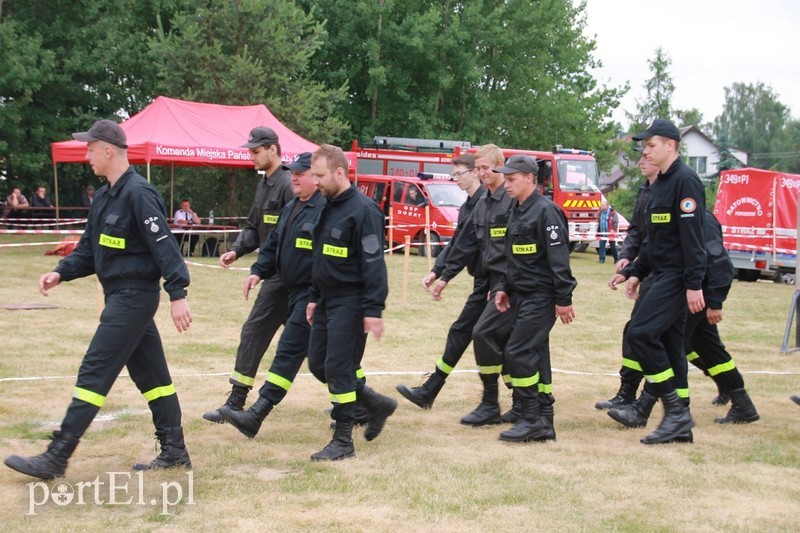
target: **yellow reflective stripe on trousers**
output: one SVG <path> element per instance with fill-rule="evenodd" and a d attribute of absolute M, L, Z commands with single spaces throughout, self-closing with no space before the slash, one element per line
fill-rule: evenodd
<path fill-rule="evenodd" d="M 631 359 L 626 358 L 622 358 L 622 365 L 623 367 L 642 372 L 642 368 L 639 362 L 636 361 Z"/>
<path fill-rule="evenodd" d="M 453 367 L 444 362 L 442 358 L 441 358 L 436 362 L 436 367 L 443 372 L 448 375 L 452 372 L 453 368 Z"/>
<path fill-rule="evenodd" d="M 102 407 L 106 399 L 106 397 L 97 393 L 78 387 L 74 387 L 73 397 L 93 405 L 99 408 Z"/>
<path fill-rule="evenodd" d="M 503 380 L 504 384 L 505 384 L 508 386 L 512 386 L 512 377 L 508 374 L 502 374 L 501 376 Z"/>
<path fill-rule="evenodd" d="M 699 358 L 699 356 L 696 351 L 692 351 L 686 355 L 687 361 L 690 362 L 695 360 Z"/>
<path fill-rule="evenodd" d="M 492 374 L 500 374 L 502 371 L 502 365 L 495 365 L 491 366 L 478 366 L 479 374 L 491 375 Z"/>
<path fill-rule="evenodd" d="M 245 386 L 252 387 L 254 386 L 255 378 L 246 376 L 234 370 L 231 375 L 231 380 L 232 380 Z"/>
<path fill-rule="evenodd" d="M 539 380 L 539 371 L 535 375 L 523 378 L 518 378 L 512 377 L 511 382 L 514 387 L 530 387 L 538 384 Z"/>
<path fill-rule="evenodd" d="M 157 387 L 143 393 L 144 398 L 149 402 L 159 398 L 168 396 L 176 394 L 176 390 L 174 384 L 171 384 L 163 386 Z"/>
<path fill-rule="evenodd" d="M 654 375 L 645 375 L 646 380 L 651 383 L 661 383 L 666 381 L 669 379 L 674 377 L 674 372 L 672 368 L 670 368 L 662 372 Z"/>
<path fill-rule="evenodd" d="M 365 378 L 365 370 L 364 372 L 363 368 L 360 367 L 356 370 L 356 374 L 355 374 L 357 379 L 361 379 Z"/>
<path fill-rule="evenodd" d="M 336 394 L 330 392 L 330 402 L 336 404 L 340 404 L 356 402 L 356 392 L 352 390 L 352 392 Z"/>
<path fill-rule="evenodd" d="M 689 388 L 676 388 L 676 392 L 677 396 L 684 399 L 689 398 L 690 393 L 689 392 Z"/>
<path fill-rule="evenodd" d="M 708 372 L 710 376 L 715 376 L 721 373 L 730 371 L 736 368 L 735 362 L 732 358 L 730 361 L 708 368 Z"/>
<path fill-rule="evenodd" d="M 268 371 L 266 381 L 275 385 L 285 390 L 288 392 L 293 382 L 281 376 Z"/>
<path fill-rule="evenodd" d="M 553 389 L 553 385 L 551 384 L 540 383 L 538 385 L 538 391 L 539 393 L 548 394 L 552 394 Z"/>

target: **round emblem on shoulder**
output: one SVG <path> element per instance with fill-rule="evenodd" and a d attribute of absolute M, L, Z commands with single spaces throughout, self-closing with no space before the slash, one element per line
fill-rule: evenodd
<path fill-rule="evenodd" d="M 697 205 L 694 199 L 688 197 L 681 200 L 680 204 L 680 208 L 682 212 L 687 213 L 693 213 L 696 209 Z"/>

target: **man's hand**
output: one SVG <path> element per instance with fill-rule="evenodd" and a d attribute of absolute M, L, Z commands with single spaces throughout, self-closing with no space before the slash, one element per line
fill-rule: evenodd
<path fill-rule="evenodd" d="M 181 333 L 188 330 L 192 321 L 191 313 L 186 299 L 182 297 L 182 299 L 171 301 L 171 311 L 173 322 L 179 333 Z"/>
<path fill-rule="evenodd" d="M 503 291 L 497 291 L 495 295 L 495 306 L 498 311 L 502 313 L 508 311 L 510 307 L 510 303 L 509 298 L 507 293 Z"/>
<path fill-rule="evenodd" d="M 615 263 L 615 271 L 616 273 L 620 273 L 622 269 L 623 269 L 631 262 L 627 259 L 623 258 L 624 259 L 621 259 Z"/>
<path fill-rule="evenodd" d="M 317 303 L 313 302 L 309 302 L 307 305 L 306 312 L 306 318 L 309 325 L 313 325 L 313 318 Z"/>
<path fill-rule="evenodd" d="M 439 279 L 433 286 L 432 296 L 435 301 L 440 301 L 442 298 L 442 293 L 447 285 L 447 281 Z"/>
<path fill-rule="evenodd" d="M 723 314 L 722 309 L 717 309 L 707 308 L 707 319 L 708 323 L 712 325 L 717 324 L 723 320 Z"/>
<path fill-rule="evenodd" d="M 431 284 L 438 278 L 434 272 L 431 272 L 423 278 L 422 283 L 423 288 L 427 291 L 430 292 L 430 288 Z"/>
<path fill-rule="evenodd" d="M 575 313 L 572 305 L 566 306 L 562 306 L 556 305 L 555 308 L 556 312 L 556 316 L 560 319 L 563 324 L 568 324 L 572 322 L 575 318 Z"/>
<path fill-rule="evenodd" d="M 372 333 L 378 341 L 380 339 L 384 330 L 382 318 L 368 317 L 364 317 L 363 321 L 364 327 L 364 332 L 367 334 Z"/>
<path fill-rule="evenodd" d="M 688 290 L 687 288 L 686 295 L 689 311 L 693 314 L 697 313 L 701 311 L 705 308 L 705 304 L 702 292 L 702 290 Z"/>
<path fill-rule="evenodd" d="M 55 272 L 50 272 L 40 276 L 39 283 L 39 290 L 42 295 L 46 297 L 48 296 L 48 290 L 56 286 L 60 283 L 61 277 L 59 273 Z"/>
<path fill-rule="evenodd" d="M 627 280 L 624 275 L 617 273 L 610 278 L 608 285 L 611 290 L 617 290 L 617 285 L 623 283 Z"/>
<path fill-rule="evenodd" d="M 226 252 L 220 256 L 219 261 L 220 265 L 224 268 L 228 268 L 231 264 L 237 260 L 237 255 L 235 251 L 231 250 Z"/>
<path fill-rule="evenodd" d="M 245 279 L 243 287 L 243 293 L 245 300 L 248 300 L 249 292 L 254 288 L 260 283 L 261 279 L 258 275 L 251 274 Z"/>
<path fill-rule="evenodd" d="M 626 295 L 629 299 L 636 300 L 638 299 L 638 290 L 640 283 L 639 278 L 633 276 L 628 279 L 626 286 Z"/>

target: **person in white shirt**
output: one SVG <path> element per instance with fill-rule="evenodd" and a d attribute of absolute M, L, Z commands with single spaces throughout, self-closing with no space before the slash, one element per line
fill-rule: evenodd
<path fill-rule="evenodd" d="M 180 209 L 176 210 L 173 217 L 173 223 L 180 226 L 191 226 L 201 223 L 199 216 L 191 209 L 191 205 L 189 199 L 182 199 L 180 203 Z M 189 239 L 189 256 L 193 256 L 196 245 L 199 239 L 199 235 L 195 234 L 176 233 L 175 237 L 181 247 L 186 237 Z"/>

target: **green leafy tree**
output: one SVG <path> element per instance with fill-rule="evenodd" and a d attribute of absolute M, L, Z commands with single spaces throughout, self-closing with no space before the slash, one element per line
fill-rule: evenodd
<path fill-rule="evenodd" d="M 788 107 L 781 103 L 772 89 L 760 82 L 753 84 L 735 83 L 725 88 L 725 102 L 722 114 L 714 120 L 714 132 L 717 137 L 727 135 L 732 146 L 750 153 L 750 164 L 764 168 L 780 168 L 781 162 L 774 153 L 779 151 L 783 129 L 790 117 Z"/>
<path fill-rule="evenodd" d="M 658 118 L 672 120 L 674 113 L 671 101 L 675 88 L 670 71 L 669 71 L 672 61 L 668 54 L 660 47 L 655 50 L 655 56 L 648 60 L 648 67 L 652 75 L 644 84 L 645 94 L 644 98 L 636 99 L 636 113 L 625 113 L 630 123 L 630 131 L 634 133 L 645 129 L 653 120 Z"/>

